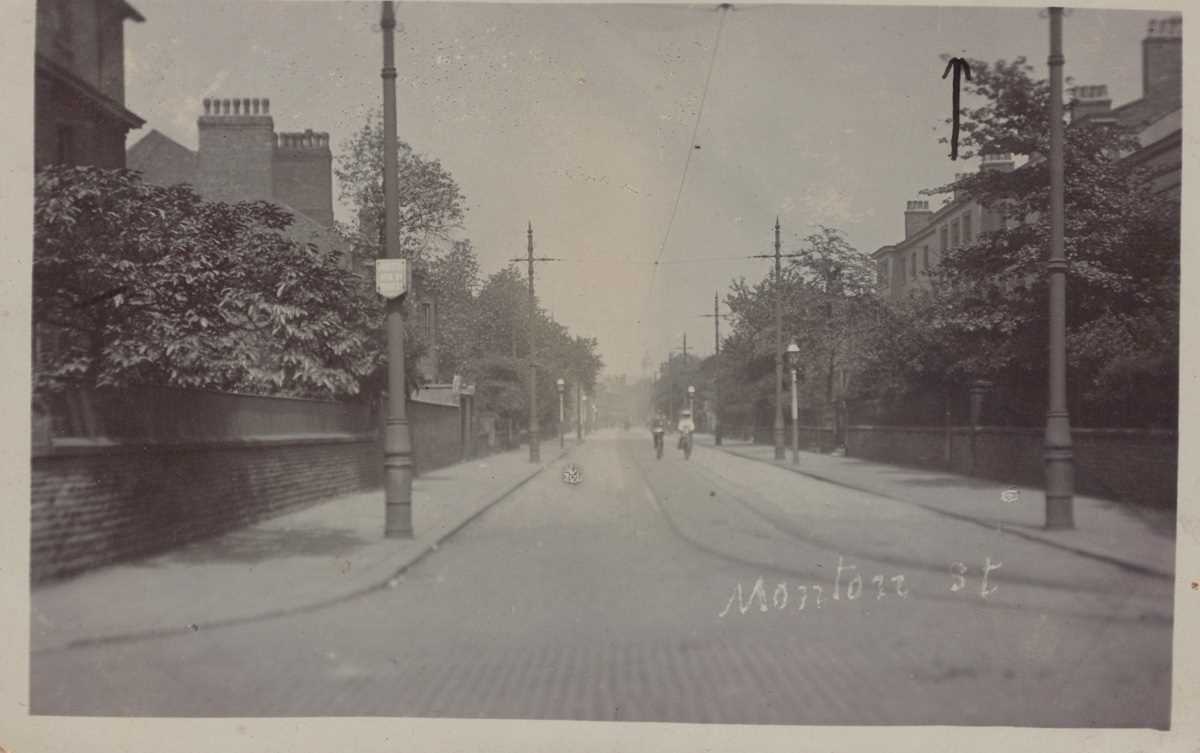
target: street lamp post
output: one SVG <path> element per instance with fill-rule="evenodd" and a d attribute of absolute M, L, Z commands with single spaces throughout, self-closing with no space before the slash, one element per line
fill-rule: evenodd
<path fill-rule="evenodd" d="M 1049 11 L 1050 29 L 1050 54 L 1048 60 L 1050 75 L 1050 218 L 1051 234 L 1049 260 L 1047 266 L 1049 277 L 1049 396 L 1044 448 L 1046 476 L 1045 509 L 1045 527 L 1049 529 L 1073 528 L 1074 461 L 1066 392 L 1066 275 L 1068 267 L 1064 245 L 1064 160 L 1062 99 L 1063 95 L 1062 7 L 1051 7 Z"/>
<path fill-rule="evenodd" d="M 791 408 L 792 430 L 792 464 L 799 465 L 798 403 L 797 374 L 800 349 L 794 339 L 787 346 L 787 354 L 791 375 Z"/>
<path fill-rule="evenodd" d="M 778 217 L 774 229 L 774 268 L 775 272 L 774 289 L 775 331 L 775 408 L 774 431 L 774 456 L 776 460 L 784 460 L 784 422 L 782 409 L 783 351 L 782 328 L 782 298 L 780 224 Z"/>
<path fill-rule="evenodd" d="M 689 385 L 687 389 L 689 401 L 689 412 L 692 418 L 693 424 L 696 420 L 696 416 L 694 408 L 695 387 L 693 385 Z"/>
<path fill-rule="evenodd" d="M 584 442 L 583 425 L 583 415 L 582 410 L 583 392 L 581 383 L 577 383 L 575 392 L 576 396 L 576 419 L 577 441 L 580 445 Z"/>
<path fill-rule="evenodd" d="M 584 435 L 588 434 L 588 429 L 584 427 L 588 419 L 590 407 L 588 403 L 588 396 L 585 392 L 581 398 L 582 402 L 581 419 L 581 426 L 584 430 Z"/>
<path fill-rule="evenodd" d="M 407 392 L 405 358 L 403 297 L 388 297 L 386 312 L 386 327 L 388 360 L 387 387 L 388 392 L 384 455 L 385 495 L 385 537 L 411 537 L 413 533 L 412 518 L 412 488 L 413 466 L 410 426 L 407 417 Z M 387 0 L 382 3 L 381 22 L 383 41 L 383 66 L 381 70 L 384 116 L 384 254 L 388 260 L 403 258 L 399 248 L 398 217 L 396 78 L 393 37 L 396 24 L 393 3 Z"/>
<path fill-rule="evenodd" d="M 559 421 L 560 449 L 565 447 L 564 429 L 563 427 L 565 420 L 565 405 L 564 401 L 565 393 L 565 381 L 560 377 L 556 382 L 559 399 L 560 407 Z"/>

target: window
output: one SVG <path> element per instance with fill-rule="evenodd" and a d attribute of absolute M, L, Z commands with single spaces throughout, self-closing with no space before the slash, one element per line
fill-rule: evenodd
<path fill-rule="evenodd" d="M 879 261 L 879 267 L 878 271 L 880 284 L 886 286 L 888 283 L 888 261 L 884 259 Z"/>
<path fill-rule="evenodd" d="M 948 229 L 944 225 L 940 230 L 940 249 L 943 254 L 949 249 L 948 235 Z"/>
<path fill-rule="evenodd" d="M 962 227 L 963 241 L 964 245 L 970 245 L 972 242 L 972 218 L 969 211 L 962 216 Z"/>
<path fill-rule="evenodd" d="M 898 260 L 897 269 L 898 281 L 902 286 L 905 282 L 906 265 L 903 258 L 899 256 Z"/>
<path fill-rule="evenodd" d="M 929 255 L 929 248 L 926 244 L 923 248 L 923 262 L 924 268 L 927 272 L 930 266 Z"/>
<path fill-rule="evenodd" d="M 961 243 L 960 230 L 960 222 L 956 219 L 951 224 L 951 247 L 956 249 L 960 247 Z"/>
<path fill-rule="evenodd" d="M 434 323 L 433 304 L 429 302 L 422 303 L 422 325 L 428 342 L 432 343 L 434 336 Z"/>
<path fill-rule="evenodd" d="M 915 251 L 911 255 L 911 276 L 915 279 L 917 275 L 917 255 Z"/>

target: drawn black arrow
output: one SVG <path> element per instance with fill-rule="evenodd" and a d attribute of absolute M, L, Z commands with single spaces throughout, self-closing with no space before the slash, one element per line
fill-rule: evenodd
<path fill-rule="evenodd" d="M 965 73 L 966 79 L 971 80 L 970 66 L 967 60 L 963 58 L 953 57 L 948 62 L 942 77 L 943 80 L 953 70 L 952 108 L 953 107 L 952 115 L 951 160 L 957 160 L 958 148 L 958 140 L 960 124 L 960 99 L 961 75 Z"/>

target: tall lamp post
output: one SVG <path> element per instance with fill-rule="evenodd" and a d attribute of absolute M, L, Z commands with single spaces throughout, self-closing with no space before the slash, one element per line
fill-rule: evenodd
<path fill-rule="evenodd" d="M 1074 461 L 1066 392 L 1066 276 L 1068 267 L 1064 245 L 1064 160 L 1062 99 L 1063 95 L 1062 7 L 1051 7 L 1049 11 L 1050 41 L 1049 67 L 1050 75 L 1050 218 L 1051 234 L 1049 260 L 1047 264 L 1049 281 L 1049 396 L 1044 448 L 1046 480 L 1045 505 L 1045 528 L 1050 529 L 1073 528 Z"/>
<path fill-rule="evenodd" d="M 381 25 L 383 40 L 383 66 L 381 70 L 384 117 L 384 242 L 385 261 L 376 267 L 378 289 L 387 296 L 386 325 L 388 361 L 387 386 L 388 392 L 384 455 L 385 495 L 385 537 L 411 537 L 413 533 L 412 518 L 412 486 L 413 468 L 411 434 L 407 414 L 407 390 L 405 360 L 403 292 L 384 289 L 385 274 L 401 278 L 401 287 L 407 290 L 408 270 L 398 245 L 398 213 L 396 79 L 393 37 L 396 24 L 392 0 L 382 2 Z"/>
<path fill-rule="evenodd" d="M 784 432 L 782 406 L 782 364 L 783 356 L 782 333 L 782 297 L 780 226 L 778 216 L 774 229 L 774 263 L 775 277 L 774 284 L 775 336 L 776 341 L 775 356 L 775 382 L 774 456 L 776 460 L 782 460 L 784 456 Z"/>
<path fill-rule="evenodd" d="M 799 362 L 800 349 L 794 338 L 787 347 L 787 357 L 791 374 L 791 408 L 792 430 L 792 462 L 795 466 L 799 464 L 798 400 L 798 386 L 797 374 Z"/>
<path fill-rule="evenodd" d="M 696 420 L 696 416 L 694 408 L 695 387 L 693 385 L 689 385 L 687 389 L 689 402 L 689 411 L 694 424 Z"/>
<path fill-rule="evenodd" d="M 575 388 L 577 442 L 582 445 L 584 439 L 583 432 L 582 409 L 583 389 L 581 384 L 577 382 Z"/>
<path fill-rule="evenodd" d="M 581 396 L 582 402 L 582 409 L 581 414 L 582 421 L 581 426 L 585 426 L 584 431 L 585 436 L 590 430 L 590 424 L 588 424 L 589 412 L 590 408 L 588 395 L 585 393 Z"/>
<path fill-rule="evenodd" d="M 561 377 L 556 382 L 560 406 L 559 421 L 560 449 L 565 447 L 564 429 L 565 415 L 565 405 L 564 401 L 565 395 L 565 382 Z"/>

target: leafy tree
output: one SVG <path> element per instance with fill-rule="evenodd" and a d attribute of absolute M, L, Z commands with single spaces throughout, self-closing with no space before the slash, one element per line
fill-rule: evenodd
<path fill-rule="evenodd" d="M 453 178 L 438 161 L 424 158 L 402 141 L 397 146 L 399 216 L 398 227 L 400 253 L 419 266 L 432 239 L 446 239 L 451 230 L 460 226 L 465 214 L 465 199 Z M 384 143 L 381 113 L 375 110 L 359 131 L 344 143 L 335 162 L 335 171 L 340 187 L 339 196 L 356 210 L 349 231 L 355 242 L 356 253 L 370 261 L 381 256 L 384 209 L 383 175 Z"/>
<path fill-rule="evenodd" d="M 1177 401 L 1179 247 L 1178 205 L 1152 192 L 1149 174 L 1124 157 L 1138 147 L 1134 133 L 1115 122 L 1083 122 L 1065 128 L 1064 150 L 1066 255 L 1071 265 L 1068 280 L 1068 358 L 1074 414 L 1085 423 L 1174 422 Z M 1007 153 L 1025 161 L 1016 171 L 983 171 L 937 191 L 962 190 L 1006 218 L 1001 227 L 980 235 L 972 245 L 951 251 L 933 272 L 934 290 L 911 321 L 929 330 L 919 339 L 950 345 L 946 369 L 963 378 L 984 377 L 997 381 L 1020 421 L 1035 422 L 1042 417 L 1046 379 L 1047 284 L 1044 266 L 1050 242 L 1048 161 L 1049 86 L 1032 77 L 1032 68 L 1020 58 L 991 66 L 974 60 L 966 92 L 981 104 L 963 111 L 962 141 L 965 155 Z"/>
<path fill-rule="evenodd" d="M 35 189 L 33 290 L 33 315 L 39 346 L 34 387 L 39 393 L 72 385 L 119 386 L 138 383 L 303 396 L 352 395 L 358 391 L 360 380 L 373 369 L 380 355 L 369 337 L 374 315 L 356 293 L 362 281 L 345 269 L 335 251 L 293 241 L 286 233 L 293 219 L 286 211 L 266 202 L 206 203 L 188 186 L 161 187 L 144 183 L 135 172 L 84 167 L 50 167 L 38 173 Z"/>
<path fill-rule="evenodd" d="M 878 325 L 879 307 L 875 295 L 875 270 L 870 258 L 852 247 L 838 229 L 822 226 L 804 238 L 776 284 L 773 271 L 753 285 L 742 279 L 734 282 L 726 301 L 733 316 L 733 331 L 721 346 L 725 366 L 721 369 L 723 412 L 729 425 L 750 421 L 761 427 L 773 424 L 776 343 L 775 338 L 775 297 L 777 288 L 781 299 L 785 347 L 794 337 L 801 351 L 800 401 L 807 416 L 800 420 L 824 421 L 844 395 L 848 384 L 837 376 L 859 370 L 868 333 Z"/>

